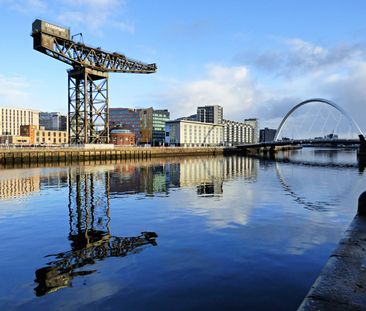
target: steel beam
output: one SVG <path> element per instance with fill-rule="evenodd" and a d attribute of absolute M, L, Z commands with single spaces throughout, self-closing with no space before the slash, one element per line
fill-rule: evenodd
<path fill-rule="evenodd" d="M 68 111 L 69 133 L 69 144 L 86 144 L 109 143 L 109 114 L 108 83 L 108 73 L 99 71 L 84 67 L 68 70 Z"/>

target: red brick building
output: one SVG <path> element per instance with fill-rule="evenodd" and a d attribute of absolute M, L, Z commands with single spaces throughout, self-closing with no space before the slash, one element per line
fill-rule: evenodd
<path fill-rule="evenodd" d="M 125 129 L 112 129 L 110 135 L 110 140 L 112 144 L 117 145 L 128 145 L 132 146 L 135 145 L 135 135 L 132 131 Z"/>

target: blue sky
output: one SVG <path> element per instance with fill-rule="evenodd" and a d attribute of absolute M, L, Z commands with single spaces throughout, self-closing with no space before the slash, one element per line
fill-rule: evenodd
<path fill-rule="evenodd" d="M 224 117 L 236 120 L 252 117 L 260 117 L 261 125 L 276 126 L 287 111 L 301 100 L 316 97 L 322 97 L 335 101 L 353 116 L 365 131 L 364 118 L 366 114 L 366 43 L 364 37 L 366 30 L 366 2 L 362 0 L 337 1 L 333 0 L 275 1 L 264 0 L 250 1 L 228 0 L 224 1 L 142 0 L 128 1 L 106 0 L 61 0 L 57 1 L 29 0 L 14 1 L 0 0 L 1 10 L 0 26 L 2 30 L 0 80 L 0 106 L 27 107 L 50 111 L 67 111 L 67 65 L 32 50 L 31 23 L 37 18 L 70 27 L 73 34 L 82 32 L 85 43 L 111 51 L 119 51 L 129 57 L 150 63 L 157 62 L 158 72 L 152 75 L 110 74 L 110 107 L 142 107 L 169 108 L 173 118 L 195 113 L 196 106 L 218 104 L 224 106 Z"/>

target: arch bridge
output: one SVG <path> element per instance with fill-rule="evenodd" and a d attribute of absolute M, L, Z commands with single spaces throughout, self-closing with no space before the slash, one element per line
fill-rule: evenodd
<path fill-rule="evenodd" d="M 262 142 L 254 144 L 239 145 L 237 148 L 242 149 L 252 148 L 271 147 L 290 145 L 314 145 L 329 144 L 333 146 L 344 145 L 360 145 L 360 150 L 366 153 L 366 143 L 364 135 L 362 131 L 358 125 L 352 117 L 342 108 L 333 102 L 329 100 L 320 98 L 313 98 L 301 102 L 293 107 L 285 116 L 281 122 L 277 130 L 273 141 Z M 322 103 L 330 106 L 334 108 L 340 112 L 355 128 L 358 132 L 359 139 L 290 139 L 280 140 L 279 138 L 281 134 L 283 128 L 288 118 L 292 114 L 298 109 L 303 106 L 315 102 Z"/>

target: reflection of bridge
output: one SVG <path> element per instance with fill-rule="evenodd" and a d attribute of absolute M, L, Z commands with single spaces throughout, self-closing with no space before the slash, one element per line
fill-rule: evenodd
<path fill-rule="evenodd" d="M 355 145 L 359 145 L 360 152 L 366 153 L 366 143 L 364 135 L 362 131 L 358 125 L 353 118 L 348 115 L 345 110 L 336 104 L 328 100 L 319 98 L 312 99 L 306 100 L 294 106 L 285 116 L 281 122 L 277 130 L 273 141 L 263 142 L 255 144 L 241 145 L 237 146 L 238 149 L 246 149 L 251 148 L 256 149 L 269 147 L 269 151 L 274 151 L 274 147 L 279 146 L 304 145 L 325 145 L 333 147 Z M 291 114 L 301 107 L 310 103 L 314 103 L 315 102 L 322 103 L 330 106 L 334 108 L 340 112 L 350 123 L 358 132 L 359 139 L 285 139 L 279 140 L 282 130 L 287 120 Z"/>

